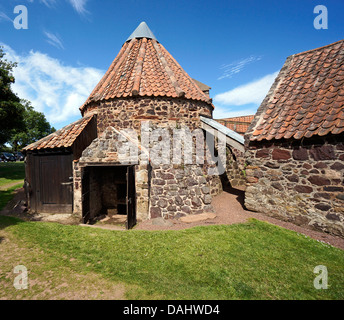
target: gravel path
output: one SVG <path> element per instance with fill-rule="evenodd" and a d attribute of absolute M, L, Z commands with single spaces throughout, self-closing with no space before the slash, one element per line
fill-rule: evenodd
<path fill-rule="evenodd" d="M 249 218 L 253 218 L 286 228 L 308 236 L 320 241 L 327 243 L 344 250 L 344 239 L 328 234 L 303 227 L 297 226 L 291 223 L 286 222 L 267 216 L 262 213 L 258 213 L 245 210 L 243 206 L 244 193 L 241 191 L 231 190 L 231 193 L 227 192 L 223 192 L 214 198 L 212 203 L 216 214 L 217 215 L 215 219 L 205 221 L 190 223 L 183 223 L 177 220 L 173 221 L 173 225 L 169 226 L 163 226 L 153 225 L 151 221 L 146 221 L 138 224 L 134 229 L 141 230 L 177 230 L 189 228 L 197 226 L 202 226 L 214 224 L 224 224 L 228 225 L 238 223 L 245 223 Z"/>
<path fill-rule="evenodd" d="M 10 188 L 24 183 L 24 181 L 16 181 L 18 182 L 14 182 L 6 184 L 2 186 L 0 186 L 0 191 L 5 191 Z"/>

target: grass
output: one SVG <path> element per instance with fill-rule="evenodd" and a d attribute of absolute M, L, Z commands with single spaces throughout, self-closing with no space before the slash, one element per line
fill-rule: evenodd
<path fill-rule="evenodd" d="M 18 162 L 2 163 L 1 161 L 0 166 L 0 187 L 5 186 L 5 185 L 18 182 L 18 183 L 23 182 L 23 181 L 25 177 L 25 167 L 24 162 Z"/>
<path fill-rule="evenodd" d="M 12 198 L 13 198 L 15 190 L 23 186 L 23 182 L 25 177 L 25 169 L 24 162 L 17 162 L 13 163 L 0 163 L 0 209 L 1 211 Z"/>
<path fill-rule="evenodd" d="M 75 272 L 83 274 L 97 274 L 109 283 L 122 283 L 127 285 L 127 298 L 132 299 L 280 299 L 344 299 L 344 251 L 288 230 L 256 220 L 243 224 L 200 227 L 178 231 L 147 231 L 133 230 L 124 232 L 63 225 L 51 223 L 23 222 L 14 218 L 0 217 L 0 228 L 21 246 L 31 250 L 37 250 L 44 255 L 44 264 L 39 264 L 40 276 L 44 277 L 53 267 L 56 271 L 67 267 Z M 312 284 L 316 276 L 313 271 L 317 265 L 325 265 L 329 273 L 329 288 L 325 290 L 316 290 Z M 9 280 L 0 273 L 0 282 Z M 32 295 L 36 289 L 31 288 L 27 294 Z M 9 288 L 8 295 L 14 294 Z"/>
<path fill-rule="evenodd" d="M 20 183 L 8 188 L 7 188 L 4 190 L 0 190 L 0 211 L 4 208 L 9 201 L 11 201 L 14 195 L 14 191 L 19 188 L 24 184 Z"/>

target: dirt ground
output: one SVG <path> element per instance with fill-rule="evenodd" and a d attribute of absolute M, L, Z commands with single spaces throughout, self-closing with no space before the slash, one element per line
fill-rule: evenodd
<path fill-rule="evenodd" d="M 195 227 L 196 226 L 202 226 L 218 224 L 223 224 L 228 225 L 247 222 L 248 219 L 253 218 L 286 228 L 308 236 L 315 239 L 329 244 L 344 250 L 344 239 L 340 237 L 299 226 L 270 217 L 262 213 L 258 213 L 245 210 L 243 205 L 244 201 L 244 192 L 239 190 L 232 189 L 224 192 L 214 198 L 212 204 L 215 210 L 216 218 L 207 220 L 189 223 L 185 223 L 178 220 L 169 220 L 169 225 L 153 224 L 152 220 L 141 222 L 135 226 L 135 230 L 177 230 Z M 18 217 L 27 220 L 33 220 L 54 221 L 54 219 L 46 220 L 39 216 L 32 216 L 21 212 L 20 207 L 17 205 L 17 209 L 12 210 L 10 209 L 25 199 L 25 197 L 23 189 L 18 189 L 14 198 L 5 208 L 0 214 L 4 214 Z M 93 227 L 116 230 L 124 230 L 124 227 L 108 224 L 90 226 Z M 69 223 L 76 223 L 71 219 L 63 221 L 58 221 L 56 222 Z"/>

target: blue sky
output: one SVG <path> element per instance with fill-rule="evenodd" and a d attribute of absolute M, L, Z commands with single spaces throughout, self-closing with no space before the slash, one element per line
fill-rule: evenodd
<path fill-rule="evenodd" d="M 275 77 L 289 55 L 312 49 L 329 44 L 344 38 L 344 0 L 262 0 L 190 1 L 88 0 L 8 0 L 0 2 L 0 42 L 8 53 L 7 58 L 19 62 L 15 71 L 16 83 L 13 87 L 20 97 L 30 100 L 36 109 L 45 113 L 48 119 L 57 129 L 80 118 L 79 108 L 115 58 L 124 42 L 141 21 L 145 21 L 158 39 L 182 66 L 190 76 L 212 87 L 211 94 L 215 107 L 214 118 L 254 114 L 263 98 L 269 89 Z M 328 11 L 328 29 L 315 30 L 313 22 L 318 15 L 313 12 L 316 5 L 325 5 Z M 18 15 L 13 12 L 16 5 L 24 5 L 28 11 L 28 29 L 17 30 L 12 22 Z"/>

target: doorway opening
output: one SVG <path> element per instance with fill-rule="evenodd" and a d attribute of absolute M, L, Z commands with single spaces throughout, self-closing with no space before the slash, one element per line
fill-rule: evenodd
<path fill-rule="evenodd" d="M 83 168 L 82 177 L 82 191 L 83 223 L 87 223 L 92 224 L 100 220 L 105 221 L 110 224 L 125 226 L 127 229 L 131 229 L 136 223 L 136 204 L 135 181 L 135 171 L 133 166 L 88 166 Z"/>

